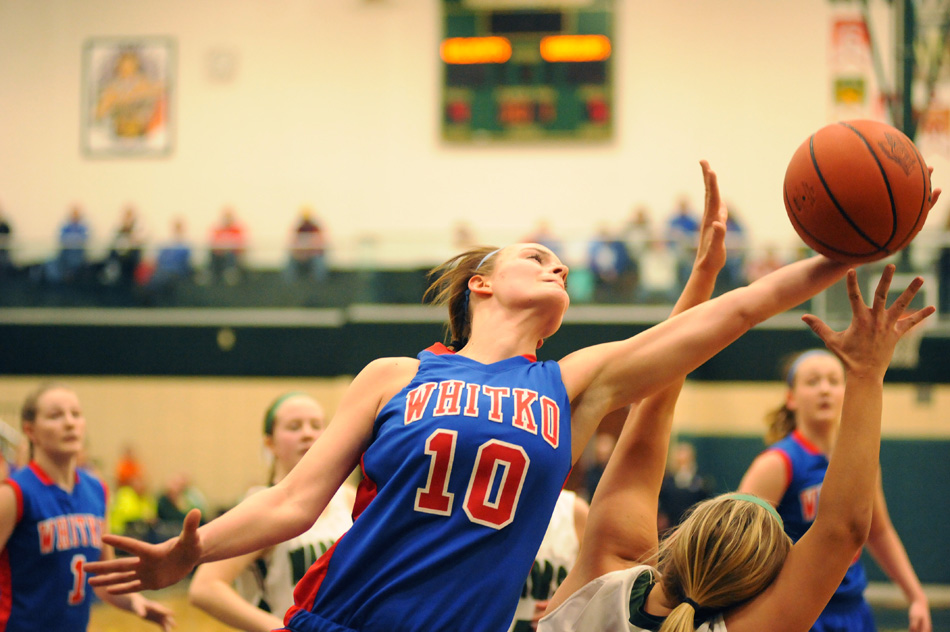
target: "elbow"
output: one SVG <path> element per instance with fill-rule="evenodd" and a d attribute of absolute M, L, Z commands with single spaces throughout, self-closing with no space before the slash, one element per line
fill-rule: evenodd
<path fill-rule="evenodd" d="M 208 594 L 207 587 L 203 581 L 195 581 L 194 577 L 189 587 L 187 596 L 189 605 L 204 610 L 207 604 Z"/>
<path fill-rule="evenodd" d="M 871 515 L 870 508 L 865 512 L 859 512 L 846 517 L 832 525 L 826 525 L 829 539 L 834 542 L 836 547 L 841 547 L 841 550 L 847 550 L 852 551 L 856 554 L 862 549 L 869 537 L 871 526 Z"/>

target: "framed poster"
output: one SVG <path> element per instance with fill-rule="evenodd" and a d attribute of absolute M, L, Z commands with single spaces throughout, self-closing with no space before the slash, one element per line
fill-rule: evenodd
<path fill-rule="evenodd" d="M 81 147 L 86 155 L 95 157 L 114 156 L 168 156 L 173 150 L 173 115 L 172 100 L 175 59 L 174 41 L 168 38 L 94 38 L 87 41 L 83 48 Z"/>

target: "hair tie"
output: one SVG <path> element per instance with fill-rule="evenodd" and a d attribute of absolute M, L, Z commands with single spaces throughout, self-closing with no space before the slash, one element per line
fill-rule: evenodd
<path fill-rule="evenodd" d="M 683 603 L 687 603 L 693 608 L 694 612 L 693 618 L 695 628 L 710 620 L 718 614 L 719 614 L 719 610 L 715 608 L 708 608 L 702 607 L 692 599 L 687 597 L 682 600 Z"/>

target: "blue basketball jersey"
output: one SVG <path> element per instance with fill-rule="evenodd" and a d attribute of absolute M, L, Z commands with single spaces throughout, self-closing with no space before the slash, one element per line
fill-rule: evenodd
<path fill-rule="evenodd" d="M 13 488 L 17 498 L 17 523 L 0 557 L 0 632 L 35 632 L 39 630 L 55 630 L 59 632 L 85 632 L 88 624 L 92 592 L 83 566 L 87 562 L 99 560 L 102 546 L 101 538 L 106 507 L 106 491 L 100 480 L 81 470 L 77 470 L 77 478 L 72 493 L 58 487 L 34 461 L 5 482 Z"/>
<path fill-rule="evenodd" d="M 359 488 L 352 528 L 310 569 L 295 591 L 295 606 L 287 613 L 288 628 L 299 632 L 320 630 L 373 632 L 455 630 L 506 631 L 571 465 L 570 405 L 557 363 L 520 356 L 487 365 L 449 352 L 441 344 L 419 353 L 420 365 L 412 381 L 384 406 L 375 423 L 373 440 L 360 461 L 365 478 Z"/>
<path fill-rule="evenodd" d="M 788 471 L 788 487 L 777 509 L 785 524 L 785 531 L 795 543 L 801 538 L 814 521 L 817 514 L 819 495 L 829 462 L 827 456 L 797 431 L 793 431 L 790 435 L 769 447 L 784 457 Z M 867 585 L 866 574 L 857 555 L 831 601 L 831 602 L 860 600 Z"/>

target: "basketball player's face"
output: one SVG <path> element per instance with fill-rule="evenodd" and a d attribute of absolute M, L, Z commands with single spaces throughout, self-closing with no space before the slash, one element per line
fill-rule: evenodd
<path fill-rule="evenodd" d="M 322 433 L 326 425 L 326 418 L 323 409 L 312 399 L 303 396 L 290 398 L 281 404 L 275 416 L 274 431 L 269 443 L 277 462 L 286 474 L 294 467 Z"/>
<path fill-rule="evenodd" d="M 795 374 L 793 389 L 789 395 L 788 405 L 795 413 L 797 423 L 802 425 L 835 423 L 839 420 L 843 403 L 845 384 L 844 371 L 839 361 L 835 357 L 824 355 L 816 355 L 802 361 Z"/>
<path fill-rule="evenodd" d="M 85 421 L 80 403 L 76 394 L 64 388 L 54 388 L 44 393 L 38 398 L 36 420 L 31 424 L 25 424 L 24 429 L 36 448 L 53 457 L 67 457 L 79 455 L 82 451 L 85 432 Z"/>
<path fill-rule="evenodd" d="M 489 281 L 496 296 L 504 303 L 528 308 L 542 304 L 549 307 L 557 306 L 558 322 L 569 304 L 569 299 L 566 289 L 568 269 L 551 250 L 539 244 L 518 244 L 506 248 L 497 255 L 498 259 Z"/>

